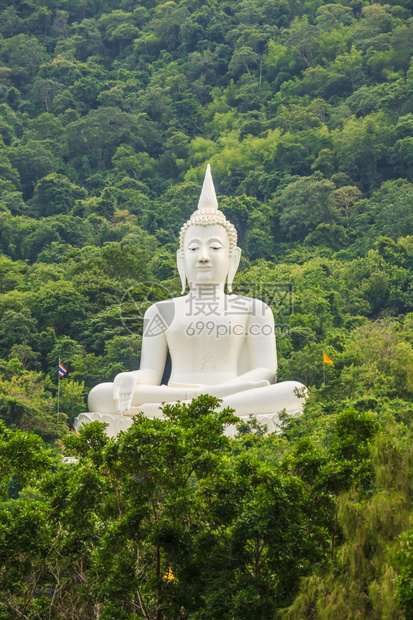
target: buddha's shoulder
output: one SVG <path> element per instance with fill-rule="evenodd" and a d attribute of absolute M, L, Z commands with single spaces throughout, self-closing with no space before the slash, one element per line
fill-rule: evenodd
<path fill-rule="evenodd" d="M 145 315 L 145 319 L 149 319 L 153 318 L 157 315 L 160 315 L 165 318 L 176 312 L 177 306 L 176 302 L 180 298 L 172 298 L 165 300 L 159 301 L 153 304 L 146 310 Z"/>
<path fill-rule="evenodd" d="M 271 312 L 269 306 L 261 300 L 251 297 L 235 294 L 226 295 L 221 309 L 225 313 L 229 312 L 239 314 L 246 314 L 254 316 L 259 315 L 265 315 Z M 149 307 L 145 314 L 145 318 L 151 318 L 158 314 L 165 318 L 189 308 L 193 304 L 202 302 L 193 299 L 190 295 L 185 295 L 160 301 Z M 214 304 L 214 300 L 207 300 L 210 304 Z M 220 305 L 222 304 L 222 299 Z"/>

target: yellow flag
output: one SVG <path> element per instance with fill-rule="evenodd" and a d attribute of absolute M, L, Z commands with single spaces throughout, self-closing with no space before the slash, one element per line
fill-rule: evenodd
<path fill-rule="evenodd" d="M 324 363 L 333 364 L 333 362 L 323 351 L 323 361 Z"/>

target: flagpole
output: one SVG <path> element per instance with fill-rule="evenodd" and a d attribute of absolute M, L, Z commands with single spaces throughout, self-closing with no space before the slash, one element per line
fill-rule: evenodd
<path fill-rule="evenodd" d="M 326 383 L 326 364 L 324 360 L 323 362 L 323 384 L 325 387 Z"/>
<path fill-rule="evenodd" d="M 60 356 L 58 359 L 58 393 L 57 412 L 57 423 L 59 423 L 60 413 Z"/>

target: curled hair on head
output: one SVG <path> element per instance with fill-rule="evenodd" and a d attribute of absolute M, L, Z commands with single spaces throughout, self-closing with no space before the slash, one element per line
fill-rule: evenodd
<path fill-rule="evenodd" d="M 193 213 L 191 217 L 182 227 L 180 233 L 180 250 L 184 251 L 184 240 L 187 230 L 192 226 L 200 226 L 221 225 L 226 231 L 228 235 L 230 247 L 229 246 L 230 253 L 237 246 L 237 232 L 232 223 L 228 221 L 223 213 L 219 210 L 205 209 L 203 210 L 198 210 Z"/>

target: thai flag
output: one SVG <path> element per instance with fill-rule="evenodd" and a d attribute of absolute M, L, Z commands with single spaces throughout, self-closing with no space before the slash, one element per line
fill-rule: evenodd
<path fill-rule="evenodd" d="M 60 359 L 59 362 L 58 373 L 60 377 L 64 377 L 67 372 L 67 369 L 60 363 Z"/>

